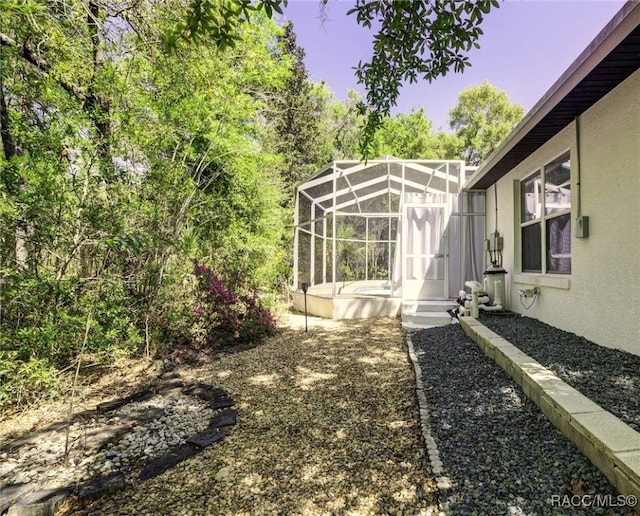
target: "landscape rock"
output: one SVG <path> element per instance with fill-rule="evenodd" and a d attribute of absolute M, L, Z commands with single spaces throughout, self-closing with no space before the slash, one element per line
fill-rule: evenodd
<path fill-rule="evenodd" d="M 231 469 L 228 467 L 223 467 L 217 472 L 215 476 L 215 480 L 219 482 L 222 482 L 230 480 L 231 473 Z"/>
<path fill-rule="evenodd" d="M 19 483 L 21 484 L 5 485 L 0 485 L 0 514 L 4 513 L 5 510 L 30 493 L 34 491 L 36 486 L 30 483 Z"/>
<path fill-rule="evenodd" d="M 213 400 L 209 402 L 210 408 L 215 410 L 227 408 L 231 407 L 235 404 L 233 399 L 229 397 L 222 397 Z"/>
<path fill-rule="evenodd" d="M 102 413 L 118 409 L 119 408 L 130 403 L 139 402 L 147 400 L 154 396 L 154 391 L 148 389 L 117 400 L 114 400 L 98 404 L 96 409 L 98 413 Z"/>
<path fill-rule="evenodd" d="M 0 491 L 0 514 L 12 507 L 13 515 L 49 514 L 60 502 L 56 495 L 81 482 L 78 500 L 89 500 L 122 488 L 125 484 L 127 476 L 143 467 L 141 479 L 150 478 L 163 472 L 215 442 L 220 441 L 226 434 L 208 425 L 216 414 L 208 405 L 208 398 L 216 399 L 227 392 L 209 386 L 200 386 L 200 396 L 183 394 L 183 382 L 174 378 L 166 382 L 169 388 L 158 395 L 149 390 L 100 405 L 100 411 L 84 412 L 71 425 L 55 423 L 8 446 L 0 466 L 0 485 L 6 484 Z M 37 490 L 42 501 L 17 504 L 20 499 Z M 222 423 L 234 421 L 236 411 L 222 414 L 218 421 Z M 69 433 L 67 460 L 65 465 L 65 444 L 67 428 Z M 186 443 L 191 437 L 194 442 Z M 44 493 L 50 497 L 44 500 Z"/>
<path fill-rule="evenodd" d="M 223 439 L 227 435 L 223 432 L 222 432 L 216 428 L 209 428 L 187 439 L 187 443 L 195 445 L 202 449 L 214 443 Z"/>
<path fill-rule="evenodd" d="M 194 444 L 186 443 L 182 445 L 174 448 L 162 456 L 149 462 L 143 469 L 138 477 L 141 482 L 155 477 L 161 474 L 183 461 L 195 455 L 201 451 L 201 448 Z"/>
<path fill-rule="evenodd" d="M 236 421 L 237 413 L 238 413 L 237 409 L 226 409 L 221 412 L 212 418 L 209 423 L 209 427 L 213 427 L 217 428 L 225 426 L 235 425 Z"/>
<path fill-rule="evenodd" d="M 71 488 L 64 489 L 56 489 L 36 491 L 26 496 L 13 505 L 8 509 L 7 516 L 54 516 L 57 509 L 62 503 L 71 493 Z"/>
<path fill-rule="evenodd" d="M 125 476 L 120 472 L 115 472 L 110 474 L 92 479 L 80 486 L 78 493 L 78 497 L 80 501 L 92 499 L 109 494 L 123 488 L 125 484 Z"/>

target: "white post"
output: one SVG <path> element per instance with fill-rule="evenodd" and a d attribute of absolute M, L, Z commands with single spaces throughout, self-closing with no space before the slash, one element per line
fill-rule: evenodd
<path fill-rule="evenodd" d="M 298 211 L 299 209 L 299 196 L 300 194 L 298 188 L 296 188 L 295 200 L 294 223 L 294 245 L 293 266 L 294 270 L 293 277 L 293 287 L 294 291 L 298 289 L 299 276 L 298 275 L 298 249 L 299 227 L 298 229 L 299 215 Z"/>
<path fill-rule="evenodd" d="M 315 203 L 316 202 L 312 201 L 311 206 L 311 217 L 310 228 L 311 232 L 310 251 L 310 260 L 309 281 L 309 285 L 315 285 L 315 234 Z"/>
<path fill-rule="evenodd" d="M 333 196 L 333 205 L 332 234 L 332 259 L 333 263 L 332 270 L 332 297 L 335 297 L 336 293 L 336 253 L 337 249 L 336 242 L 336 197 L 336 188 L 337 184 L 336 177 L 336 164 L 337 163 L 333 162 L 333 176 L 332 180 Z"/>
<path fill-rule="evenodd" d="M 472 291 L 472 297 L 471 316 L 476 320 L 479 316 L 478 291 L 474 288 Z"/>

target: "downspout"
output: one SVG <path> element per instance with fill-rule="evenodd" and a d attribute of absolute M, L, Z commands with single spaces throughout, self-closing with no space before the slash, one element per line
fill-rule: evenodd
<path fill-rule="evenodd" d="M 495 212 L 495 232 L 497 235 L 498 231 L 498 205 L 497 186 L 498 182 L 496 181 L 493 186 L 494 188 L 494 192 Z"/>
<path fill-rule="evenodd" d="M 574 165 L 573 161 L 575 161 L 576 192 L 576 208 L 575 229 L 573 232 L 576 238 L 587 238 L 589 235 L 589 216 L 582 216 L 581 197 L 581 145 L 580 122 L 580 117 L 579 115 L 575 117 L 575 132 L 576 136 L 575 149 L 576 147 L 575 158 L 572 160 L 571 167 L 573 171 Z"/>
<path fill-rule="evenodd" d="M 582 216 L 581 205 L 581 154 L 580 121 L 580 117 L 579 115 L 575 117 L 576 152 L 575 162 L 576 182 L 576 218 L 578 219 Z"/>

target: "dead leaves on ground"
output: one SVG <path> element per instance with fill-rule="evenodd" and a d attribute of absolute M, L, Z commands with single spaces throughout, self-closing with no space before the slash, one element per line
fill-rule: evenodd
<path fill-rule="evenodd" d="M 419 514 L 433 504 L 433 490 L 419 428 L 419 417 L 415 401 L 415 381 L 399 323 L 395 318 L 349 321 L 336 328 L 285 331 L 261 346 L 226 357 L 210 366 L 180 373 L 222 387 L 233 395 L 239 409 L 238 424 L 222 445 L 210 449 L 161 476 L 117 495 L 101 508 L 123 514 L 128 510 L 182 514 L 190 511 L 194 514 Z"/>

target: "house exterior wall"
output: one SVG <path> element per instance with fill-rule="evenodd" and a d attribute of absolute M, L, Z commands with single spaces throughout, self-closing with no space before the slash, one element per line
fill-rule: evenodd
<path fill-rule="evenodd" d="M 565 128 L 510 172 L 487 191 L 487 235 L 496 229 L 495 197 L 497 188 L 498 213 L 497 228 L 504 237 L 505 246 L 503 264 L 508 273 L 506 279 L 507 308 L 543 321 L 553 326 L 578 334 L 600 345 L 616 348 L 640 355 L 640 71 L 637 71 L 615 89 L 584 113 L 579 119 L 581 186 L 577 186 L 577 150 L 575 122 Z M 572 270 L 570 275 L 520 273 L 520 255 L 519 194 L 516 184 L 568 150 L 571 158 L 571 217 L 573 222 L 577 214 L 578 195 L 581 195 L 582 215 L 589 217 L 590 227 L 588 238 L 575 238 L 575 223 L 572 223 Z M 540 294 L 529 309 L 522 307 L 519 289 L 540 288 Z M 527 307 L 532 299 L 521 299 Z"/>

